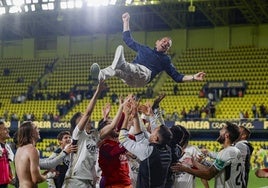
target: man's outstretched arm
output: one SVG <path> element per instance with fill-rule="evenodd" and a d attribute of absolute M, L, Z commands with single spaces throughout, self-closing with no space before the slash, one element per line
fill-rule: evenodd
<path fill-rule="evenodd" d="M 105 85 L 104 80 L 100 80 L 100 81 L 95 92 L 86 109 L 84 113 L 77 126 L 80 131 L 84 130 L 84 128 L 87 122 L 88 122 L 91 115 L 96 104 L 98 97 L 101 92 L 105 87 Z"/>
<path fill-rule="evenodd" d="M 198 73 L 191 75 L 184 75 L 183 80 L 184 81 L 192 81 L 196 80 L 199 81 L 203 81 L 205 76 L 205 73 L 203 72 L 198 72 Z"/>

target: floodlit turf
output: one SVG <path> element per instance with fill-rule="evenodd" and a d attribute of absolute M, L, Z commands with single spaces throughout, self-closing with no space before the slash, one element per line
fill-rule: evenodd
<path fill-rule="evenodd" d="M 268 178 L 264 179 L 265 178 L 257 178 L 254 173 L 254 171 L 251 171 L 250 174 L 250 176 L 248 188 L 268 188 Z M 197 180 L 197 184 L 196 188 L 203 188 L 203 187 L 198 177 Z M 41 183 L 43 184 L 39 184 L 38 188 L 48 188 L 47 184 L 45 183 Z M 214 188 L 214 181 L 212 180 L 208 183 L 210 184 L 210 188 Z M 14 186 L 9 186 L 9 188 L 11 188 Z"/>
<path fill-rule="evenodd" d="M 254 173 L 256 172 L 252 170 L 250 173 L 249 181 L 248 186 L 248 188 L 268 188 L 268 178 L 264 179 L 265 178 L 257 178 Z M 200 179 L 198 177 L 197 179 L 197 184 L 196 188 L 202 188 L 204 187 L 201 183 Z M 209 181 L 210 187 L 210 188 L 214 188 L 214 181 L 213 179 Z"/>

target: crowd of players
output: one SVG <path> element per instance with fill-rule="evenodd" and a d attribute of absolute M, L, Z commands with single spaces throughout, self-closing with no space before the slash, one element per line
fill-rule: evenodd
<path fill-rule="evenodd" d="M 5 143 L 6 139 L 10 138 L 8 129 L 3 121 L 0 125 L 0 140 L 1 144 L 0 161 L 1 168 L 0 187 L 6 187 L 10 182 L 21 188 L 37 187 L 38 183 L 46 181 L 50 187 L 101 187 L 145 188 L 168 187 L 178 187 L 191 188 L 195 186 L 195 177 L 201 177 L 204 187 L 210 187 L 207 181 L 215 177 L 215 187 L 247 187 L 248 177 L 250 166 L 250 156 L 253 149 L 248 141 L 251 132 L 243 126 L 238 126 L 228 122 L 219 132 L 218 142 L 222 145 L 222 150 L 216 153 L 205 150 L 200 150 L 196 147 L 189 144 L 190 134 L 188 130 L 182 126 L 174 125 L 170 127 L 166 127 L 159 111 L 159 105 L 166 95 L 161 95 L 152 102 L 142 104 L 132 95 L 125 97 L 120 97 L 118 110 L 114 118 L 109 116 L 111 108 L 109 104 L 103 107 L 103 118 L 99 121 L 97 129 L 92 127 L 90 118 L 100 93 L 106 86 L 102 80 L 98 86 L 84 113 L 78 112 L 71 118 L 71 131 L 64 131 L 58 134 L 59 148 L 48 159 L 39 159 L 39 153 L 35 146 L 40 137 L 39 130 L 35 124 L 29 121 L 22 123 L 13 139 L 17 146 L 15 157 L 9 146 Z M 255 172 L 258 177 L 267 177 L 267 169 L 260 169 Z M 15 173 L 11 171 L 9 161 L 14 159 L 15 165 Z M 42 174 L 40 168 L 46 170 Z"/>

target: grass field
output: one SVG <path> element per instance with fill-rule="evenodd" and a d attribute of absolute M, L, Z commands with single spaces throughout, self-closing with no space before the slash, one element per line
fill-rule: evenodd
<path fill-rule="evenodd" d="M 267 179 L 261 178 L 257 178 L 254 173 L 256 172 L 252 170 L 250 173 L 249 181 L 248 186 L 248 188 L 268 188 L 268 177 Z M 196 188 L 203 188 L 202 184 L 201 183 L 199 178 L 197 178 L 197 184 Z M 209 181 L 210 187 L 210 188 L 214 188 L 214 181 L 213 179 Z"/>
<path fill-rule="evenodd" d="M 250 174 L 249 183 L 248 188 L 268 188 L 268 178 L 266 179 L 262 178 L 258 178 L 255 176 L 254 171 L 251 171 Z M 196 188 L 203 188 L 203 187 L 201 183 L 199 178 L 197 178 L 197 184 Z M 41 183 L 43 184 L 39 184 L 38 188 L 46 188 L 48 187 L 46 183 Z M 208 183 L 210 184 L 210 188 L 214 188 L 214 181 L 212 180 Z M 13 188 L 13 186 L 9 186 L 9 188 Z"/>

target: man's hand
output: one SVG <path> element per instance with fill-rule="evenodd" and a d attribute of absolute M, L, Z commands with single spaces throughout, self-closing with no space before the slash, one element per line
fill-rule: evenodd
<path fill-rule="evenodd" d="M 123 111 L 126 117 L 127 117 L 131 116 L 132 112 L 132 110 L 133 110 L 131 105 L 132 101 L 131 102 L 132 96 L 133 95 L 128 95 L 125 99 L 123 103 L 121 102 L 123 106 Z"/>
<path fill-rule="evenodd" d="M 73 151 L 73 153 L 77 152 L 78 146 L 70 143 L 71 144 L 67 144 L 63 150 L 64 151 L 68 154 L 72 153 Z"/>
<path fill-rule="evenodd" d="M 105 106 L 104 108 L 103 106 L 102 113 L 104 120 L 107 120 L 109 118 L 109 114 L 111 110 L 111 104 L 109 103 L 108 102 Z"/>
<path fill-rule="evenodd" d="M 127 12 L 123 14 L 122 17 L 123 22 L 129 22 L 130 18 L 130 16 L 128 12 Z"/>
<path fill-rule="evenodd" d="M 150 101 L 148 101 L 144 104 L 139 105 L 138 110 L 139 112 L 145 114 L 147 116 L 153 116 L 154 114 L 153 115 L 152 105 Z"/>
<path fill-rule="evenodd" d="M 199 81 L 203 81 L 205 77 L 206 74 L 204 72 L 200 72 L 198 73 L 194 75 L 193 74 L 193 79 Z"/>
<path fill-rule="evenodd" d="M 64 147 L 63 151 L 67 153 L 68 154 L 70 154 L 72 151 L 72 144 L 70 144 L 72 143 L 68 144 Z"/>
<path fill-rule="evenodd" d="M 205 149 L 207 148 L 202 148 L 201 150 L 202 154 L 205 154 L 203 155 L 208 156 L 209 154 L 209 150 Z"/>
<path fill-rule="evenodd" d="M 159 106 L 159 105 L 161 101 L 165 98 L 166 94 L 164 93 L 162 94 L 160 94 L 154 101 L 152 108 L 153 110 L 160 107 Z"/>
<path fill-rule="evenodd" d="M 55 177 L 59 175 L 59 171 L 58 173 L 55 169 L 51 169 L 49 170 L 44 172 L 43 175 L 47 176 L 46 177 L 46 179 L 50 179 Z"/>
<path fill-rule="evenodd" d="M 177 162 L 179 163 L 174 164 L 170 167 L 173 173 L 174 172 L 183 172 L 185 167 L 186 166 L 183 166 L 181 162 Z"/>

